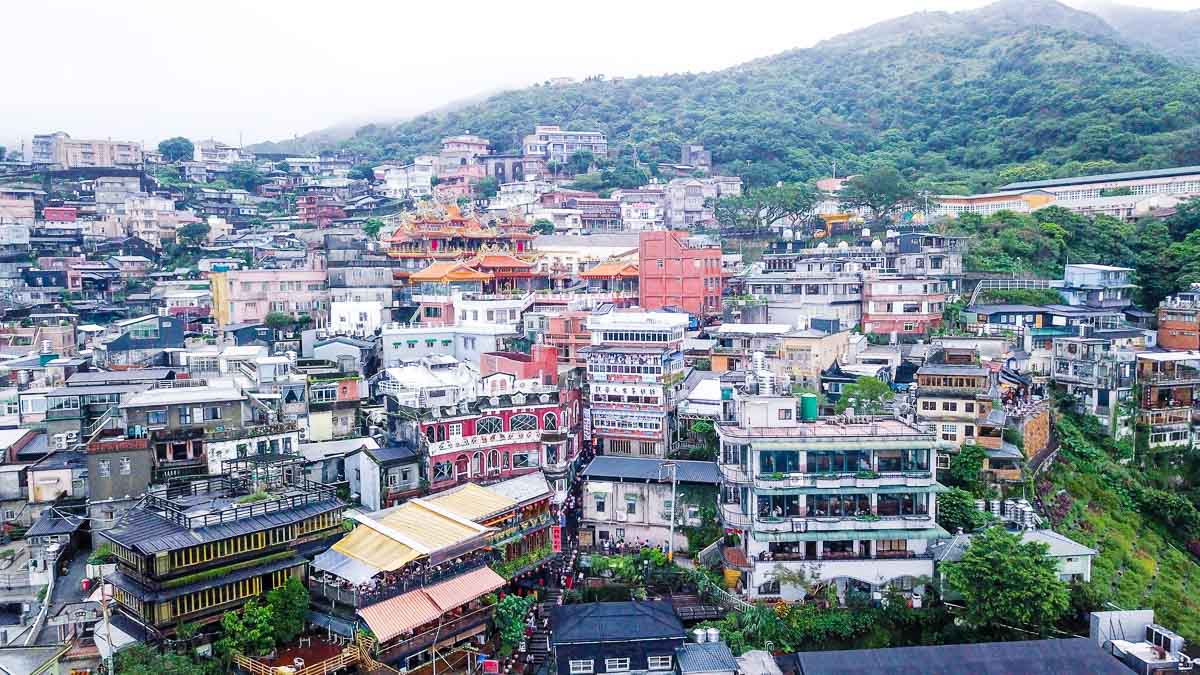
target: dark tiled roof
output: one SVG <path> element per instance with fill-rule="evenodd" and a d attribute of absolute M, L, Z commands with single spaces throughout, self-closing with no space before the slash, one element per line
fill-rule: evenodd
<path fill-rule="evenodd" d="M 738 664 L 729 647 L 723 642 L 714 643 L 688 643 L 676 649 L 676 657 L 679 673 L 685 675 L 689 673 L 722 672 L 737 672 Z"/>
<path fill-rule="evenodd" d="M 377 463 L 383 464 L 408 460 L 414 460 L 418 457 L 415 448 L 408 446 L 393 446 L 382 448 L 364 450 L 367 454 L 374 458 Z"/>
<path fill-rule="evenodd" d="M 328 500 L 295 508 L 242 519 L 218 525 L 191 529 L 179 525 L 143 508 L 131 510 L 122 525 L 102 533 L 106 537 L 122 545 L 148 554 L 177 549 L 245 534 L 249 534 L 273 527 L 290 524 L 331 510 L 342 505 L 336 500 Z"/>
<path fill-rule="evenodd" d="M 115 585 L 128 591 L 142 601 L 162 601 L 182 596 L 192 592 L 239 581 L 293 567 L 304 562 L 303 558 L 293 556 L 280 560 L 276 560 L 263 565 L 240 569 L 213 579 L 208 579 L 155 591 L 146 588 L 129 576 L 119 572 L 108 579 Z"/>
<path fill-rule="evenodd" d="M 670 481 L 670 469 L 660 467 L 666 460 L 647 458 L 599 456 L 593 459 L 583 472 L 585 478 L 606 479 L 630 479 L 642 481 Z M 715 462 L 684 460 L 672 460 L 677 468 L 677 480 L 681 482 L 716 484 L 721 483 L 721 475 Z"/>
<path fill-rule="evenodd" d="M 79 529 L 82 519 L 70 516 L 64 517 L 55 516 L 51 511 L 45 511 L 29 529 L 24 536 L 28 537 L 56 535 L 63 534 L 71 534 Z"/>
<path fill-rule="evenodd" d="M 1073 638 L 990 643 L 797 653 L 789 658 L 796 661 L 800 675 L 849 675 L 854 674 L 889 675 L 907 675 L 917 671 L 942 675 L 997 675 L 1015 673 L 1026 675 L 1057 675 L 1063 673 L 1087 673 L 1091 675 L 1128 675 L 1129 671 L 1094 642 L 1085 638 Z"/>
<path fill-rule="evenodd" d="M 555 606 L 552 614 L 553 644 L 609 642 L 686 637 L 682 623 L 675 613 L 671 603 L 663 601 L 604 602 Z"/>

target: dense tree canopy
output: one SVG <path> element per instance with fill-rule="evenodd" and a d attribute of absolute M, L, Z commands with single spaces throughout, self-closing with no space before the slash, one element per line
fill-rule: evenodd
<path fill-rule="evenodd" d="M 440 138 L 466 128 L 490 139 L 496 152 L 511 151 L 535 124 L 553 122 L 569 128 L 597 128 L 607 133 L 613 155 L 626 148 L 644 163 L 678 162 L 683 143 L 703 143 L 720 169 L 742 175 L 751 186 L 802 181 L 829 174 L 835 161 L 840 175 L 859 173 L 874 165 L 894 166 L 905 177 L 930 176 L 934 192 L 986 190 L 1009 181 L 1175 164 L 1200 150 L 1200 133 L 1192 133 L 1200 119 L 1200 74 L 1103 38 L 1048 27 L 982 21 L 976 24 L 926 22 L 919 40 L 876 35 L 787 52 L 720 71 L 607 81 L 599 78 L 564 86 L 538 86 L 501 93 L 474 105 L 413 118 L 398 124 L 365 126 L 343 145 L 377 158 L 407 159 L 436 149 Z M 570 168 L 587 170 L 582 157 Z"/>
<path fill-rule="evenodd" d="M 178 136 L 161 141 L 158 145 L 158 150 L 162 155 L 165 160 L 172 162 L 191 160 L 194 155 L 194 145 L 190 140 L 184 137 Z"/>
<path fill-rule="evenodd" d="M 888 384 L 877 378 L 864 376 L 857 379 L 854 383 L 844 386 L 836 406 L 837 411 L 841 412 L 852 407 L 857 414 L 877 414 L 885 412 L 896 395 Z"/>
<path fill-rule="evenodd" d="M 962 617 L 970 625 L 978 627 L 999 627 L 1003 625 L 1014 625 L 1045 633 L 1068 609 L 1068 591 L 1066 583 L 1059 579 L 1057 561 L 1047 556 L 1047 545 L 1037 542 L 1024 543 L 1018 534 L 1010 533 L 1000 527 L 992 527 L 973 537 L 960 562 L 944 566 L 950 587 L 962 597 L 965 605 Z"/>

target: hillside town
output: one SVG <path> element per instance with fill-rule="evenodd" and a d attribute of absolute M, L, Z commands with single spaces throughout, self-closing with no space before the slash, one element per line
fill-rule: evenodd
<path fill-rule="evenodd" d="M 974 242 L 946 225 L 961 217 L 1048 209 L 1119 220 L 1169 216 L 1200 196 L 1200 166 L 1013 183 L 989 194 L 927 197 L 913 213 L 893 214 L 847 200 L 856 176 L 825 178 L 808 207 L 770 219 L 756 202 L 750 219 L 726 214 L 747 192 L 739 177 L 718 174 L 708 150 L 688 143 L 676 163 L 649 167 L 645 184 L 611 188 L 607 135 L 546 124 L 527 129 L 519 152 L 492 152 L 490 140 L 465 131 L 409 163 L 370 163 L 346 153 L 292 156 L 252 151 L 213 140 L 141 144 L 40 133 L 0 166 L 0 356 L 4 601 L 0 662 L 6 672 L 104 673 L 137 649 L 211 656 L 225 673 L 511 673 L 846 673 L 847 658 L 874 664 L 894 650 L 931 663 L 984 658 L 1004 672 L 1023 672 L 1034 657 L 1052 672 L 1180 672 L 1192 668 L 1179 632 L 1197 637 L 1196 607 L 1066 605 L 1100 574 L 1116 583 L 1111 543 L 1080 526 L 1056 473 L 1098 447 L 1128 448 L 1116 467 L 1143 460 L 1171 466 L 1196 443 L 1200 378 L 1200 283 L 1177 289 L 1154 306 L 1139 305 L 1137 270 L 1102 259 L 1068 261 L 1059 278 L 971 272 L 963 264 Z M 1021 555 L 1045 569 L 1018 642 L 986 641 L 970 659 L 954 643 L 836 652 L 860 627 L 802 644 L 801 618 L 868 616 L 901 636 L 904 623 L 973 621 L 1001 593 L 964 569 Z M 1188 579 L 1196 574 L 1197 539 L 1174 552 Z"/>

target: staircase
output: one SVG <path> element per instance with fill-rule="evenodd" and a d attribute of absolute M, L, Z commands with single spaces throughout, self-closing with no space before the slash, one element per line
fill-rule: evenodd
<path fill-rule="evenodd" d="M 527 649 L 531 657 L 529 670 L 536 673 L 550 657 L 550 639 L 551 635 L 548 622 L 546 628 L 542 628 L 543 619 L 549 619 L 555 606 L 561 604 L 564 593 L 560 588 L 550 588 L 545 591 L 543 601 L 537 605 L 537 614 L 535 630 L 528 643 Z"/>

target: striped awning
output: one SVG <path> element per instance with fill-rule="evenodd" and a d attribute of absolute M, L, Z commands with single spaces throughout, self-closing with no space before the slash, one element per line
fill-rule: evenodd
<path fill-rule="evenodd" d="M 489 567 L 484 566 L 441 583 L 426 588 L 425 592 L 436 605 L 444 610 L 449 610 L 467 603 L 488 593 L 503 587 L 508 582 Z"/>
<path fill-rule="evenodd" d="M 443 613 L 426 594 L 424 590 L 417 590 L 359 609 L 358 613 L 365 621 L 380 642 L 385 642 L 405 632 L 437 619 Z"/>

